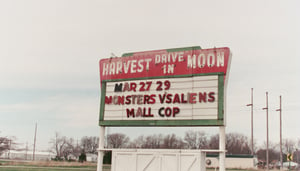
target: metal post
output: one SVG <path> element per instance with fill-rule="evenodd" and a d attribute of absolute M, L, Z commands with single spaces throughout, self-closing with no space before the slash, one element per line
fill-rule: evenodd
<path fill-rule="evenodd" d="M 283 162 L 282 153 L 283 155 L 282 150 L 282 99 L 280 95 L 280 108 L 275 111 L 279 111 L 280 113 L 280 157 L 281 169 L 279 170 L 283 170 Z"/>
<path fill-rule="evenodd" d="M 265 110 L 266 110 L 266 122 L 267 136 L 266 134 L 267 138 L 267 146 L 266 153 L 266 157 L 267 171 L 269 170 L 269 137 L 268 122 L 268 92 L 266 92 L 266 107 L 262 109 Z"/>
<path fill-rule="evenodd" d="M 254 140 L 253 135 L 253 88 L 251 88 L 251 104 L 247 104 L 247 106 L 251 106 L 251 155 L 254 155 L 254 147 L 253 138 Z"/>
<path fill-rule="evenodd" d="M 97 171 L 102 171 L 103 165 L 103 159 L 104 153 L 103 148 L 104 150 L 104 145 L 105 141 L 104 143 L 105 133 L 105 128 L 104 126 L 100 126 L 100 130 L 99 143 L 98 156 L 97 167 Z"/>
<path fill-rule="evenodd" d="M 226 150 L 225 151 L 226 145 L 226 141 L 225 126 L 220 126 L 219 129 L 219 149 L 221 152 L 219 154 L 219 171 L 224 171 L 226 170 L 225 166 Z"/>

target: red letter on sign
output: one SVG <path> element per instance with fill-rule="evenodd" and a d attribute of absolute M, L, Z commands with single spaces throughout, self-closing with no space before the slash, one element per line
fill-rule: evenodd
<path fill-rule="evenodd" d="M 144 104 L 154 104 L 155 102 L 155 98 L 153 98 L 157 95 L 154 94 L 150 94 L 152 95 L 144 95 Z"/>
<path fill-rule="evenodd" d="M 167 97 L 166 103 L 171 103 L 172 101 L 172 94 L 167 94 L 166 97 L 167 95 L 166 99 Z"/>
<path fill-rule="evenodd" d="M 120 104 L 124 104 L 124 96 L 118 96 L 118 102 L 119 106 Z"/>
<path fill-rule="evenodd" d="M 148 103 L 150 104 L 154 104 L 155 103 L 155 99 L 156 95 L 155 94 L 151 94 L 153 95 L 150 95 L 150 100 L 152 100 Z"/>
<path fill-rule="evenodd" d="M 149 91 L 152 83 L 153 82 L 149 81 L 145 83 L 147 84 L 146 92 L 147 91 Z"/>
<path fill-rule="evenodd" d="M 210 92 L 208 95 L 209 99 L 207 100 L 210 102 L 214 102 L 215 100 L 215 95 L 214 97 L 215 93 L 216 92 Z"/>
<path fill-rule="evenodd" d="M 182 92 L 181 97 L 181 103 L 187 103 L 187 100 L 184 99 L 184 94 Z"/>
<path fill-rule="evenodd" d="M 180 103 L 180 99 L 179 94 L 176 93 L 173 100 L 173 103 Z"/>
<path fill-rule="evenodd" d="M 136 90 L 137 84 L 133 82 L 130 84 L 130 91 L 134 90 L 132 91 L 136 92 Z"/>
<path fill-rule="evenodd" d="M 189 99 L 189 103 L 195 104 L 196 102 L 196 95 L 198 94 L 194 93 L 190 93 Z"/>
<path fill-rule="evenodd" d="M 205 102 L 206 102 L 206 93 L 201 93 L 200 91 L 199 96 L 199 100 L 200 104 L 202 101 Z"/>
<path fill-rule="evenodd" d="M 105 104 L 111 104 L 112 102 L 112 96 L 105 96 Z"/>
<path fill-rule="evenodd" d="M 131 95 L 127 95 L 129 96 L 126 96 L 126 100 L 125 104 L 131 104 Z"/>
<path fill-rule="evenodd" d="M 130 88 L 128 83 L 126 82 L 125 81 L 123 91 L 125 92 L 126 91 L 130 91 Z"/>
<path fill-rule="evenodd" d="M 160 103 L 163 104 L 166 96 L 166 94 L 161 95 L 160 93 L 159 95 Z"/>
<path fill-rule="evenodd" d="M 176 117 L 174 116 L 180 112 L 180 109 L 177 107 L 173 107 L 173 117 Z"/>

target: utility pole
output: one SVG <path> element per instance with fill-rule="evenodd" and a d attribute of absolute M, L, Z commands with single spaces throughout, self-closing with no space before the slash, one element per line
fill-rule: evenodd
<path fill-rule="evenodd" d="M 298 152 L 298 148 L 296 148 L 296 159 L 297 163 L 299 163 Z"/>
<path fill-rule="evenodd" d="M 9 139 L 9 148 L 8 155 L 8 159 L 10 159 L 10 155 L 11 147 L 11 141 L 13 140 Z"/>
<path fill-rule="evenodd" d="M 36 144 L 36 140 L 37 126 L 37 122 L 35 125 L 35 129 L 34 140 L 33 153 L 33 162 L 35 159 L 35 154 Z"/>
<path fill-rule="evenodd" d="M 283 169 L 283 165 L 282 150 L 282 99 L 280 95 L 280 105 L 279 109 L 275 110 L 280 112 L 280 156 L 281 170 Z"/>
<path fill-rule="evenodd" d="M 253 140 L 253 88 L 251 88 L 251 104 L 247 104 L 247 106 L 251 106 L 251 154 L 254 155 L 254 147 L 253 143 L 254 145 Z"/>
<path fill-rule="evenodd" d="M 268 92 L 266 92 L 266 107 L 262 109 L 265 110 L 266 110 L 266 125 L 267 131 L 266 130 L 267 134 L 266 132 L 267 136 L 266 134 L 267 138 L 267 144 L 266 157 L 267 171 L 269 171 L 269 137 L 268 122 Z"/>
<path fill-rule="evenodd" d="M 26 142 L 26 149 L 25 160 L 27 160 L 27 156 L 28 148 L 28 142 Z"/>

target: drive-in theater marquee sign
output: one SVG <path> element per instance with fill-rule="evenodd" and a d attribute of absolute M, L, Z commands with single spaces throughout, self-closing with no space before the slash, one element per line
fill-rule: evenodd
<path fill-rule="evenodd" d="M 99 125 L 102 126 L 220 126 L 225 125 L 224 104 L 226 81 L 226 74 L 230 64 L 230 52 L 229 48 L 222 48 L 202 49 L 198 47 L 169 49 L 141 52 L 123 54 L 123 57 L 108 58 L 100 60 L 101 94 L 100 117 Z"/>

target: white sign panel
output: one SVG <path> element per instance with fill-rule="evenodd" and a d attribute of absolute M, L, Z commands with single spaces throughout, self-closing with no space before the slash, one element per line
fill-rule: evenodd
<path fill-rule="evenodd" d="M 218 75 L 209 75 L 205 76 L 199 76 L 175 78 L 147 79 L 106 82 L 105 99 L 104 121 L 113 120 L 161 120 L 202 120 L 211 119 L 215 120 L 218 119 Z"/>

